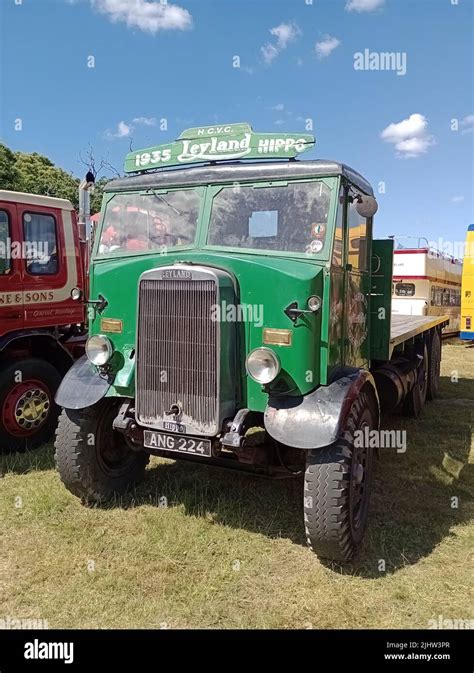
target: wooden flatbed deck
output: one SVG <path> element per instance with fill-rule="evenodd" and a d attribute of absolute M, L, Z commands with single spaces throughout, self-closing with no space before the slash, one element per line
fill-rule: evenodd
<path fill-rule="evenodd" d="M 416 336 L 421 333 L 430 329 L 438 325 L 443 325 L 449 323 L 449 316 L 423 316 L 397 315 L 391 314 L 391 321 L 390 348 L 391 353 L 396 346 Z"/>

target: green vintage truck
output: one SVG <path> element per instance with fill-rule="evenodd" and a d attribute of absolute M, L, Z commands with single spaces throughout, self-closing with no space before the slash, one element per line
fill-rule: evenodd
<path fill-rule="evenodd" d="M 55 397 L 62 409 L 55 442 L 57 468 L 66 487 L 85 502 L 99 502 L 124 492 L 142 479 L 150 454 L 274 477 L 289 477 L 301 480 L 301 501 L 308 544 L 321 557 L 342 562 L 349 560 L 361 543 L 366 525 L 381 411 L 400 408 L 402 412 L 417 417 L 425 401 L 438 393 L 443 317 L 391 317 L 393 241 L 372 239 L 373 216 L 378 208 L 370 185 L 358 172 L 336 161 L 298 159 L 299 155 L 313 147 L 315 137 L 305 134 L 256 134 L 247 123 L 195 128 L 183 132 L 176 142 L 129 154 L 124 165 L 127 177 L 112 181 L 106 188 L 90 269 L 90 299 L 73 290 L 73 298 L 89 303 L 90 334 L 85 356 L 71 368 Z"/>

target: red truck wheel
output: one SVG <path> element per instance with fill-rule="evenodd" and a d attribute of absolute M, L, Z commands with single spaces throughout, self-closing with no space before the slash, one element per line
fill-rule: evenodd
<path fill-rule="evenodd" d="M 61 380 L 59 372 L 49 363 L 39 359 L 29 359 L 22 361 L 14 362 L 3 370 L 0 375 L 0 452 L 31 449 L 50 439 L 57 423 L 58 409 L 54 402 L 54 396 Z"/>

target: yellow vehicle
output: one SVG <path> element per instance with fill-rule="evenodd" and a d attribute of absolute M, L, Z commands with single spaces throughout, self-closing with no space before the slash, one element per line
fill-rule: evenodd
<path fill-rule="evenodd" d="M 462 280 L 461 303 L 461 330 L 460 335 L 462 339 L 470 340 L 474 340 L 474 224 L 470 224 L 468 227 L 466 243 L 466 249 L 463 264 Z"/>

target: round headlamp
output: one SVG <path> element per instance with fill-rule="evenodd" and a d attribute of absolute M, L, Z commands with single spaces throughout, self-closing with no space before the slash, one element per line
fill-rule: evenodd
<path fill-rule="evenodd" d="M 246 368 L 247 372 L 252 379 L 261 384 L 267 384 L 273 381 L 279 373 L 281 368 L 278 356 L 269 348 L 262 347 L 254 350 L 247 356 L 246 363 Z"/>
<path fill-rule="evenodd" d="M 82 297 L 82 291 L 80 288 L 76 287 L 74 287 L 71 291 L 70 295 L 73 301 L 79 301 Z"/>
<path fill-rule="evenodd" d="M 87 357 L 90 361 L 92 363 L 97 366 L 103 366 L 109 361 L 113 353 L 113 347 L 111 342 L 106 336 L 100 335 L 94 335 L 87 340 L 85 349 Z"/>

